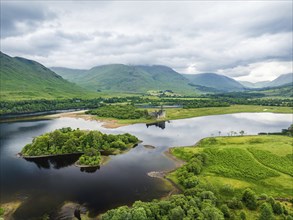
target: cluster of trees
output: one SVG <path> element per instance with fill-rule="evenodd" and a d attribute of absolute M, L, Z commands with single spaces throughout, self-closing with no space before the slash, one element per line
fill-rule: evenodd
<path fill-rule="evenodd" d="M 80 99 L 75 99 L 53 100 L 36 100 L 14 101 L 4 101 L 0 103 L 0 115 L 11 114 L 33 113 L 38 112 L 51 111 L 56 110 L 77 109 L 94 108 L 99 106 L 102 100 L 101 98 L 97 98 L 97 99 L 86 100 Z"/>
<path fill-rule="evenodd" d="M 33 156 L 50 155 L 54 155 L 76 153 L 83 153 L 92 148 L 99 151 L 103 150 L 107 151 L 116 150 L 124 150 L 129 147 L 131 147 L 137 143 L 138 139 L 134 136 L 127 133 L 125 134 L 114 135 L 112 134 L 107 135 L 102 133 L 98 131 L 74 130 L 69 127 L 65 128 L 58 129 L 52 132 L 46 133 L 35 138 L 33 140 L 31 144 L 27 144 L 22 150 L 21 152 L 23 156 Z"/>
<path fill-rule="evenodd" d="M 196 187 L 199 183 L 199 181 L 197 177 L 201 172 L 203 168 L 203 166 L 207 164 L 208 160 L 208 158 L 207 154 L 203 153 L 199 154 L 197 154 L 192 157 L 188 162 L 187 164 L 181 167 L 176 171 L 176 175 L 180 185 L 181 185 L 186 189 Z"/>
<path fill-rule="evenodd" d="M 89 150 L 88 148 L 82 156 L 81 155 L 77 163 L 78 165 L 93 166 L 99 166 L 101 161 L 101 153 L 95 149 L 93 148 L 89 148 Z"/>
<path fill-rule="evenodd" d="M 213 193 L 209 191 L 198 191 L 198 195 L 193 195 L 183 194 L 175 195 L 171 196 L 168 200 L 160 200 L 162 201 L 154 200 L 151 202 L 146 202 L 136 201 L 131 208 L 124 206 L 114 209 L 108 211 L 101 216 L 102 220 L 126 220 L 124 219 L 133 220 L 158 220 L 162 219 L 167 220 L 177 220 L 208 219 L 224 219 L 224 216 L 220 209 L 215 206 L 216 199 Z"/>
<path fill-rule="evenodd" d="M 232 97 L 222 96 L 218 96 L 216 97 L 219 102 L 223 102 L 228 103 L 232 105 L 236 104 L 243 105 L 251 105 L 270 106 L 276 106 L 289 107 L 293 107 L 293 104 L 292 99 L 279 99 L 275 98 L 273 99 L 265 98 L 267 99 L 256 98 L 252 99 L 239 97 Z"/>
<path fill-rule="evenodd" d="M 136 107 L 132 105 L 106 105 L 104 106 L 103 106 L 94 110 L 90 110 L 85 113 L 89 114 L 96 115 L 100 117 L 114 118 L 121 119 L 136 119 L 145 118 L 149 117 L 148 111 L 139 109 Z"/>

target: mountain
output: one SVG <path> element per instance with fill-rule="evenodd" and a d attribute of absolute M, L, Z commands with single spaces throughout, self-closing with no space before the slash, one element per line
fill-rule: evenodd
<path fill-rule="evenodd" d="M 286 84 L 291 83 L 292 86 L 293 82 L 293 73 L 289 73 L 281 75 L 274 80 L 267 84 L 266 87 L 272 87 L 281 86 Z"/>
<path fill-rule="evenodd" d="M 241 91 L 245 90 L 244 86 L 235 80 L 231 78 L 221 75 L 213 73 L 204 73 L 200 74 L 182 74 L 185 78 L 189 80 L 192 84 L 197 85 L 214 88 L 223 92 L 237 91 Z"/>
<path fill-rule="evenodd" d="M 82 77 L 83 73 L 88 70 L 80 69 L 73 69 L 61 67 L 50 67 L 51 70 L 64 78 L 64 79 L 69 80 L 69 81 L 74 79 L 74 80 L 78 78 Z"/>
<path fill-rule="evenodd" d="M 262 81 L 254 83 L 246 81 L 239 81 L 242 85 L 248 88 L 256 88 L 277 87 L 288 84 L 289 83 L 293 84 L 293 74 L 291 73 L 287 73 L 289 74 L 285 74 L 281 75 L 274 80 L 272 81 Z"/>
<path fill-rule="evenodd" d="M 287 97 L 293 97 L 293 88 L 292 83 L 287 83 L 287 84 L 279 86 L 273 87 L 257 88 L 250 91 L 252 92 L 256 92 L 264 94 L 267 96 Z"/>
<path fill-rule="evenodd" d="M 267 84 L 271 82 L 269 81 L 262 81 L 254 83 L 246 81 L 237 81 L 240 83 L 244 86 L 248 88 L 261 88 L 266 87 Z"/>
<path fill-rule="evenodd" d="M 1 68 L 0 72 L 1 82 L 0 81 L 1 89 L 1 100 L 23 99 L 58 98 L 66 98 L 79 97 L 87 94 L 84 89 L 79 87 L 74 84 L 67 81 L 49 69 L 39 63 L 35 61 L 19 57 L 13 58 L 1 52 L 0 53 Z"/>
<path fill-rule="evenodd" d="M 197 93 L 199 90 L 197 86 L 190 85 L 190 81 L 169 67 L 158 65 L 149 66 L 139 65 L 135 66 L 119 64 L 111 64 L 109 65 L 105 65 L 94 67 L 90 70 L 78 72 L 80 70 L 66 70 L 58 68 L 53 68 L 56 72 L 68 80 L 93 91 L 121 92 L 140 93 L 144 93 L 150 90 L 171 90 L 176 93 L 185 94 Z"/>

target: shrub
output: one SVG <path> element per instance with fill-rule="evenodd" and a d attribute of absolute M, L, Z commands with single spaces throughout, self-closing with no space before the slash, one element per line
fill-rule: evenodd
<path fill-rule="evenodd" d="M 270 204 L 266 203 L 263 203 L 260 208 L 260 213 L 259 220 L 273 220 L 274 218 L 273 212 Z"/>
<path fill-rule="evenodd" d="M 250 189 L 246 189 L 243 194 L 242 199 L 243 203 L 245 204 L 248 209 L 252 210 L 256 210 L 257 206 L 257 199 L 255 193 L 255 192 Z"/>

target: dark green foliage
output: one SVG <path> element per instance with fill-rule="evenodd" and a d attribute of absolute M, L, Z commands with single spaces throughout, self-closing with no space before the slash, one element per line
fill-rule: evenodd
<path fill-rule="evenodd" d="M 271 205 L 267 203 L 263 203 L 260 208 L 260 213 L 259 220 L 273 220 L 275 219 L 273 213 Z"/>
<path fill-rule="evenodd" d="M 86 149 L 84 154 L 80 157 L 78 161 L 78 165 L 95 166 L 99 166 L 101 161 L 101 156 L 100 152 L 93 148 L 90 148 Z"/>
<path fill-rule="evenodd" d="M 90 100 L 74 98 L 73 99 L 49 100 L 41 99 L 43 100 L 34 100 L 12 101 L 2 101 L 0 104 L 0 115 L 10 114 L 14 114 L 33 113 L 51 111 L 56 110 L 79 109 L 94 108 L 98 107 L 103 100 L 102 98 L 92 99 L 88 99 Z"/>
<path fill-rule="evenodd" d="M 246 216 L 245 212 L 241 211 L 240 215 L 240 219 L 242 220 L 246 220 L 247 219 Z"/>
<path fill-rule="evenodd" d="M 251 210 L 256 210 L 257 208 L 257 198 L 255 192 L 250 189 L 246 189 L 243 194 L 242 196 L 242 200 L 246 207 Z"/>
<path fill-rule="evenodd" d="M 222 205 L 220 209 L 223 214 L 225 218 L 230 218 L 231 216 L 231 214 L 229 209 L 227 205 L 225 204 L 223 205 Z"/>
<path fill-rule="evenodd" d="M 243 205 L 241 201 L 234 197 L 232 199 L 228 201 L 228 207 L 232 209 L 242 209 L 243 207 Z"/>
<path fill-rule="evenodd" d="M 147 110 L 142 110 L 135 107 L 131 105 L 106 105 L 108 106 L 103 106 L 97 109 L 88 111 L 87 113 L 89 114 L 96 115 L 100 117 L 112 118 L 123 119 L 133 119 L 146 118 L 148 117 L 148 113 Z"/>
<path fill-rule="evenodd" d="M 165 200 L 160 200 L 162 201 L 154 200 L 151 202 L 144 202 L 138 201 L 133 204 L 132 208 L 128 208 L 125 206 L 114 209 L 108 211 L 102 215 L 102 220 L 111 220 L 115 219 L 122 220 L 126 219 L 131 220 L 142 220 L 146 219 L 155 220 L 164 219 L 169 220 L 198 219 L 212 219 L 216 220 L 220 219 L 224 219 L 223 214 L 219 209 L 215 207 L 214 203 L 208 199 L 202 200 L 196 196 L 174 195 Z"/>
<path fill-rule="evenodd" d="M 207 206 L 202 210 L 204 217 L 204 219 L 215 220 L 224 220 L 224 216 L 222 212 L 220 210 L 213 206 L 209 205 Z"/>
<path fill-rule="evenodd" d="M 46 133 L 35 138 L 33 140 L 31 144 L 27 144 L 22 150 L 21 153 L 25 156 L 36 156 L 53 155 L 75 153 L 81 153 L 88 152 L 88 156 L 91 156 L 89 151 L 112 150 L 118 149 L 120 150 L 124 150 L 127 148 L 132 146 L 138 142 L 137 138 L 127 133 L 125 134 L 114 135 L 110 134 L 103 134 L 98 131 L 92 131 L 78 130 L 80 129 L 73 130 L 70 128 L 62 128 L 49 133 Z"/>
<path fill-rule="evenodd" d="M 184 218 L 185 214 L 183 209 L 179 206 L 180 207 L 176 207 L 170 210 L 169 217 L 170 220 L 182 220 Z"/>
<path fill-rule="evenodd" d="M 273 211 L 276 215 L 281 215 L 283 212 L 283 208 L 280 202 L 276 202 L 276 203 L 272 205 Z"/>

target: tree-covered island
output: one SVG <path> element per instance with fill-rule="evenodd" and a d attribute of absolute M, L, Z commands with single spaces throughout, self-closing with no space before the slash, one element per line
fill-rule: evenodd
<path fill-rule="evenodd" d="M 104 134 L 99 131 L 92 131 L 76 129 L 72 129 L 69 127 L 55 130 L 51 132 L 43 134 L 33 139 L 32 143 L 26 145 L 22 150 L 20 154 L 25 158 L 35 158 L 55 156 L 74 154 L 81 154 L 81 156 L 76 163 L 77 166 L 84 166 L 88 167 L 95 166 L 100 166 L 102 159 L 101 153 L 110 154 L 118 154 L 124 151 L 133 147 L 138 143 L 139 143 L 139 139 L 136 137 L 127 133 L 115 135 L 111 134 Z"/>

